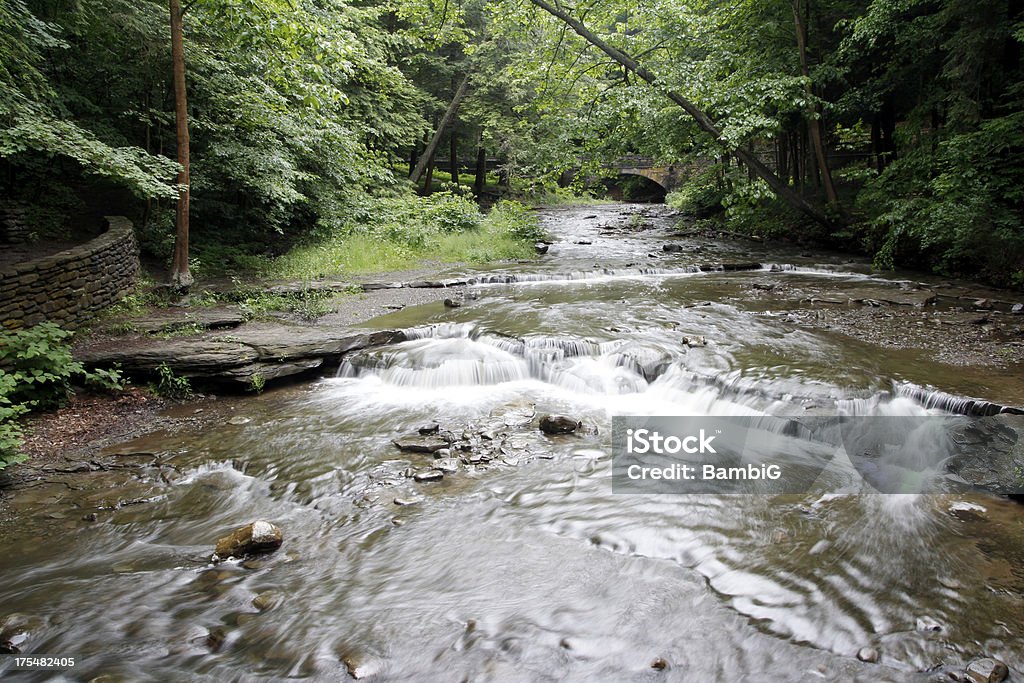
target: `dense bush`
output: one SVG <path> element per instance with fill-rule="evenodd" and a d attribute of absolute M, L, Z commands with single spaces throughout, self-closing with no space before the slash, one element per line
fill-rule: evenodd
<path fill-rule="evenodd" d="M 677 190 L 670 193 L 666 198 L 666 203 L 673 208 L 683 213 L 693 215 L 699 218 L 709 217 L 724 210 L 725 188 L 717 167 L 712 166 L 705 169 L 692 176 Z"/>
<path fill-rule="evenodd" d="M 118 389 L 123 387 L 119 370 L 85 370 L 81 363 L 73 359 L 69 343 L 72 334 L 51 323 L 44 323 L 31 328 L 0 334 L 0 468 L 23 459 L 18 453 L 21 432 L 16 420 L 30 410 L 55 408 L 67 400 L 75 383 L 103 389 Z"/>

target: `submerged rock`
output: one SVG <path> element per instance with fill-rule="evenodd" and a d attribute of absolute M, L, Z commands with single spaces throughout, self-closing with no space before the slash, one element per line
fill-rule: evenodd
<path fill-rule="evenodd" d="M 267 590 L 255 596 L 252 601 L 253 607 L 262 612 L 272 609 L 282 602 L 282 594 L 272 590 Z"/>
<path fill-rule="evenodd" d="M 953 454 L 944 462 L 947 472 L 966 483 L 998 494 L 1009 495 L 1020 494 L 1024 488 L 1024 482 L 1019 477 L 1020 468 L 1024 465 L 1024 415 L 1001 414 L 980 419 L 965 419 L 955 424 L 949 435 L 955 447 Z"/>
<path fill-rule="evenodd" d="M 433 464 L 434 468 L 446 474 L 458 472 L 459 466 L 459 460 L 451 457 L 436 460 Z"/>
<path fill-rule="evenodd" d="M 974 683 L 1000 683 L 1006 680 L 1009 674 L 1008 666 L 998 659 L 990 658 L 983 658 L 972 661 L 965 670 L 965 675 L 968 680 Z"/>
<path fill-rule="evenodd" d="M 684 251 L 682 245 L 669 243 L 662 246 L 662 251 L 669 253 L 676 253 Z"/>
<path fill-rule="evenodd" d="M 581 427 L 581 422 L 570 417 L 559 415 L 544 415 L 540 420 L 539 426 L 542 431 L 547 434 L 566 434 L 574 432 Z"/>
<path fill-rule="evenodd" d="M 262 520 L 258 520 L 239 528 L 217 542 L 215 549 L 216 556 L 221 559 L 232 557 L 242 557 L 247 555 L 271 552 L 276 551 L 283 543 L 283 534 L 280 528 L 269 522 Z"/>
<path fill-rule="evenodd" d="M 35 632 L 41 629 L 43 625 L 43 621 L 37 617 L 33 617 L 18 613 L 12 613 L 0 622 L 0 654 L 18 654 L 26 651 L 25 649 Z"/>
<path fill-rule="evenodd" d="M 448 448 L 450 444 L 447 440 L 436 435 L 429 434 L 427 435 L 418 434 L 406 436 L 393 440 L 393 444 L 402 451 L 410 452 L 429 453 L 433 453 L 444 448 Z"/>
<path fill-rule="evenodd" d="M 443 305 L 447 308 L 457 308 L 462 306 L 462 303 L 456 300 L 449 298 L 445 298 L 443 301 Z"/>
<path fill-rule="evenodd" d="M 701 335 L 684 335 L 682 338 L 682 342 L 685 346 L 693 348 L 694 347 L 705 347 L 707 344 L 706 338 Z"/>
<path fill-rule="evenodd" d="M 414 473 L 413 479 L 418 482 L 428 482 L 439 481 L 444 478 L 444 473 L 439 470 L 431 470 Z"/>

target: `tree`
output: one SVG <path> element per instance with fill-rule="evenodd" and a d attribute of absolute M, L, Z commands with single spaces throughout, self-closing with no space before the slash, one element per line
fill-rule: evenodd
<path fill-rule="evenodd" d="M 176 202 L 175 239 L 171 270 L 171 282 L 174 287 L 187 291 L 194 281 L 189 269 L 190 146 L 185 74 L 184 48 L 182 30 L 183 12 L 179 0 L 170 0 L 170 21 L 175 109 L 177 158 L 180 168 L 177 178 L 180 193 Z"/>
<path fill-rule="evenodd" d="M 470 76 L 466 75 L 461 81 L 425 150 L 421 155 L 418 162 L 411 172 L 410 179 L 414 184 L 418 183 L 428 164 L 432 162 L 433 157 L 446 129 L 452 121 L 462 101 L 468 92 Z"/>
<path fill-rule="evenodd" d="M 722 132 L 709 116 L 691 101 L 675 91 L 664 87 L 658 77 L 651 71 L 637 62 L 634 58 L 602 39 L 566 11 L 541 0 L 528 0 L 533 4 L 562 21 L 585 40 L 599 49 L 620 65 L 652 86 L 661 89 L 664 95 L 688 114 L 702 131 L 708 134 L 728 152 L 732 153 L 789 205 L 825 226 L 832 226 L 834 221 L 819 208 L 813 205 L 797 193 L 773 172 L 749 150 L 740 146 L 732 148 L 723 137 Z"/>

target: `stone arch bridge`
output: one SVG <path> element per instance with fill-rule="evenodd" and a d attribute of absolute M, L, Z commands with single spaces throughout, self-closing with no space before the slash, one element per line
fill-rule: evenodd
<path fill-rule="evenodd" d="M 621 157 L 613 163 L 608 165 L 608 169 L 616 171 L 620 175 L 633 175 L 645 177 L 661 187 L 667 192 L 671 192 L 679 188 L 692 174 L 694 169 L 689 165 L 674 164 L 668 165 L 660 164 L 648 157 L 630 155 Z"/>

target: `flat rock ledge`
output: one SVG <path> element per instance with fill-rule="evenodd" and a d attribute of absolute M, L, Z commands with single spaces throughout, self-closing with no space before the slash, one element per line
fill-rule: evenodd
<path fill-rule="evenodd" d="M 247 388 L 256 384 L 311 373 L 336 363 L 346 354 L 356 350 L 403 341 L 406 337 L 401 330 L 368 331 L 342 328 L 329 329 L 271 324 L 245 325 L 229 333 L 164 339 L 142 338 L 117 338 L 98 344 L 76 348 L 73 356 L 88 367 L 110 367 L 116 364 L 129 376 L 153 377 L 158 366 L 165 364 L 177 375 L 215 384 Z"/>

